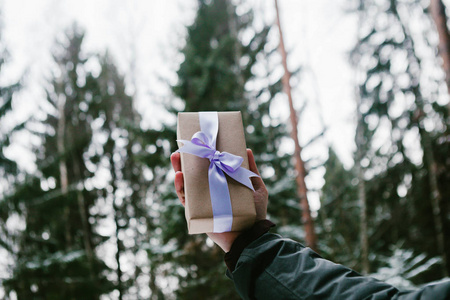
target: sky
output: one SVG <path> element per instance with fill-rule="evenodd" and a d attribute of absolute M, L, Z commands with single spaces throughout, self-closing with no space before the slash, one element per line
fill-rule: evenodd
<path fill-rule="evenodd" d="M 172 97 L 169 85 L 176 83 L 176 70 L 182 59 L 178 51 L 184 43 L 185 27 L 193 22 L 195 15 L 196 1 L 168 0 L 164 1 L 132 0 L 127 1 L 111 0 L 39 0 L 2 0 L 0 5 L 4 24 L 3 35 L 11 57 L 5 71 L 9 78 L 0 77 L 3 82 L 13 82 L 20 78 L 24 80 L 25 88 L 15 99 L 13 105 L 17 113 L 12 117 L 11 124 L 24 120 L 35 112 L 45 96 L 43 89 L 52 73 L 52 61 L 51 52 L 57 40 L 62 38 L 64 31 L 75 23 L 86 31 L 84 48 L 86 52 L 103 53 L 107 51 L 112 55 L 138 99 L 137 109 L 143 114 L 142 127 L 158 128 L 164 120 L 176 121 L 165 114 L 162 108 L 163 103 Z M 353 164 L 355 120 L 354 85 L 354 72 L 348 61 L 348 52 L 356 42 L 356 15 L 346 12 L 346 0 L 279 0 L 282 27 L 287 50 L 289 51 L 288 66 L 291 71 L 302 67 L 301 75 L 292 81 L 294 104 L 297 109 L 306 104 L 306 108 L 300 117 L 299 134 L 301 145 L 305 144 L 326 126 L 327 130 L 323 138 L 303 151 L 302 156 L 304 160 L 312 160 L 314 165 L 325 160 L 328 146 L 332 145 L 347 168 Z M 20 165 L 30 172 L 34 170 L 32 156 L 25 154 L 30 144 L 37 143 L 24 134 L 15 137 L 15 146 L 6 154 L 19 161 Z M 272 1 L 250 0 L 245 4 L 254 9 L 257 23 L 274 24 L 275 10 Z M 318 191 L 323 184 L 324 169 L 320 168 L 311 172 L 307 179 L 307 185 L 310 190 L 309 196 L 313 211 L 320 207 Z M 287 98 L 280 94 L 270 112 L 288 123 L 289 112 Z M 278 37 L 275 29 L 271 35 L 271 43 L 276 45 Z M 285 151 L 293 152 L 293 143 L 286 142 Z"/>

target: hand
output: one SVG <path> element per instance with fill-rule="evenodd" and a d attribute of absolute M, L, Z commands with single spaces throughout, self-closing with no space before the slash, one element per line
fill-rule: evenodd
<path fill-rule="evenodd" d="M 251 180 L 255 190 L 254 197 L 256 212 L 256 221 L 266 219 L 268 200 L 268 192 L 262 178 L 258 177 L 252 177 Z M 175 175 L 174 183 L 177 195 L 182 205 L 185 206 L 185 197 L 183 173 L 181 171 L 180 153 L 173 153 L 171 156 L 171 160 Z M 234 241 L 241 232 L 225 232 L 223 233 L 207 233 L 208 236 L 219 246 L 226 252 L 229 252 Z M 260 175 L 257 169 L 253 153 L 250 149 L 247 149 L 248 158 L 250 171 Z"/>

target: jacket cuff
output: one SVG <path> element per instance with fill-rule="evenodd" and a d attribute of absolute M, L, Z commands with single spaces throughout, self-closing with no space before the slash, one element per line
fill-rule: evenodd
<path fill-rule="evenodd" d="M 235 240 L 232 245 L 230 251 L 225 254 L 224 260 L 226 264 L 229 271 L 233 272 L 240 256 L 244 249 L 251 243 L 267 232 L 268 232 L 270 228 L 275 226 L 275 224 L 269 220 L 265 219 L 266 220 L 261 220 L 256 222 L 251 228 L 246 231 L 242 232 Z"/>

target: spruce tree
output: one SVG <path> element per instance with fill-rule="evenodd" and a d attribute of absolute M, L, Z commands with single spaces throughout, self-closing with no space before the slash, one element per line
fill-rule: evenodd
<path fill-rule="evenodd" d="M 142 282 L 146 281 L 150 286 L 152 298 L 161 293 L 155 283 L 156 275 L 151 258 L 143 260 L 144 255 L 150 247 L 150 243 L 154 236 L 156 217 L 152 211 L 153 201 L 157 202 L 155 192 L 160 181 L 158 155 L 152 151 L 153 142 L 157 143 L 156 138 L 140 128 L 140 114 L 135 110 L 133 97 L 127 94 L 124 77 L 118 71 L 109 55 L 107 54 L 100 58 L 101 71 L 99 76 L 96 80 L 98 97 L 91 107 L 96 125 L 93 133 L 105 137 L 104 142 L 92 141 L 97 151 L 88 159 L 96 166 L 97 170 L 107 170 L 110 177 L 102 190 L 101 199 L 111 209 L 115 232 L 110 241 L 110 246 L 115 248 L 116 276 L 116 287 L 119 292 L 119 300 L 125 297 L 142 298 L 149 298 L 146 294 L 141 295 L 140 290 L 145 287 Z M 164 158 L 169 157 L 166 152 Z M 129 261 L 123 265 L 122 261 Z"/>
<path fill-rule="evenodd" d="M 274 96 L 281 90 L 280 78 L 274 82 L 267 82 L 272 69 L 267 58 L 274 49 L 267 49 L 267 37 L 270 27 L 266 27 L 255 33 L 249 42 L 243 43 L 239 34 L 246 30 L 252 30 L 253 15 L 251 11 L 239 16 L 235 13 L 235 6 L 229 1 L 198 1 L 198 10 L 194 23 L 187 28 L 187 41 L 181 52 L 185 57 L 177 72 L 178 82 L 173 88 L 174 94 L 184 102 L 184 111 L 241 111 L 246 133 L 247 146 L 253 150 L 259 167 L 270 194 L 269 217 L 284 229 L 283 225 L 301 225 L 298 203 L 295 199 L 295 183 L 289 155 L 280 155 L 279 150 L 282 138 L 287 136 L 285 128 L 277 119 L 272 118 L 269 112 Z M 238 299 L 237 295 L 232 287 L 232 282 L 224 276 L 223 254 L 221 250 L 207 241 L 203 235 L 188 236 L 183 211 L 178 201 L 173 201 L 173 194 L 167 196 L 163 206 L 162 222 L 167 225 L 162 230 L 163 243 L 174 247 L 164 249 L 161 254 L 172 266 L 169 274 L 177 279 L 180 288 L 175 292 L 179 298 L 191 298 Z M 257 65 L 265 70 L 264 74 L 253 74 L 253 68 Z M 250 82 L 259 88 L 251 89 L 246 86 Z"/>
<path fill-rule="evenodd" d="M 94 175 L 87 164 L 85 159 L 92 137 L 90 106 L 95 96 L 93 89 L 94 76 L 88 71 L 85 65 L 87 58 L 82 50 L 83 33 L 75 26 L 68 32 L 66 39 L 55 48 L 54 59 L 57 67 L 47 91 L 47 101 L 43 109 L 46 116 L 44 120 L 32 120 L 26 126 L 30 132 L 42 138 L 42 144 L 36 147 L 35 151 L 38 173 L 29 175 L 22 184 L 15 187 L 15 193 L 6 200 L 14 204 L 16 211 L 23 217 L 26 227 L 17 243 L 16 262 L 12 277 L 4 283 L 8 292 L 15 291 L 19 299 L 41 298 L 50 299 L 97 299 L 103 294 L 112 290 L 113 286 L 104 276 L 108 268 L 95 252 L 96 247 L 105 239 L 93 230 L 94 219 L 102 217 L 91 213 L 90 209 L 94 206 L 99 193 L 95 189 L 87 188 L 88 182 Z"/>

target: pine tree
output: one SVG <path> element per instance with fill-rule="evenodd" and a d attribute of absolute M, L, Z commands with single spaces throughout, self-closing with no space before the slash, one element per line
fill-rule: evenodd
<path fill-rule="evenodd" d="M 111 59 L 107 53 L 100 61 L 101 71 L 96 83 L 98 90 L 98 101 L 92 106 L 95 113 L 94 120 L 98 125 L 93 133 L 105 137 L 105 142 L 94 142 L 98 150 L 89 160 L 99 169 L 106 169 L 111 176 L 102 190 L 102 198 L 111 209 L 115 228 L 115 232 L 111 246 L 116 249 L 115 259 L 116 265 L 116 287 L 119 292 L 119 299 L 129 296 L 136 298 L 149 298 L 139 293 L 143 286 L 141 281 L 147 281 L 150 276 L 149 284 L 151 289 L 152 298 L 161 293 L 154 282 L 156 275 L 151 260 L 142 261 L 143 253 L 150 248 L 149 242 L 153 237 L 156 216 L 152 212 L 152 204 L 147 201 L 157 197 L 153 193 L 156 189 L 160 180 L 159 175 L 154 175 L 161 163 L 157 162 L 157 155 L 148 151 L 153 146 L 152 142 L 157 140 L 154 136 L 148 138 L 149 133 L 140 129 L 140 116 L 134 108 L 134 98 L 126 93 L 125 80 L 113 64 Z M 132 262 L 124 266 L 121 262 L 125 260 Z"/>
<path fill-rule="evenodd" d="M 255 33 L 250 42 L 244 43 L 239 38 L 240 33 L 252 28 L 253 17 L 251 10 L 241 16 L 236 16 L 235 7 L 230 1 L 198 1 L 198 9 L 196 18 L 193 24 L 187 28 L 187 41 L 181 52 L 185 58 L 177 71 L 178 82 L 173 88 L 173 93 L 184 101 L 184 111 L 218 111 L 237 110 L 242 112 L 246 134 L 247 146 L 254 151 L 256 160 L 269 191 L 270 197 L 269 216 L 283 228 L 288 224 L 298 229 L 301 224 L 299 209 L 295 194 L 295 181 L 289 155 L 280 155 L 279 150 L 282 139 L 287 136 L 286 130 L 279 120 L 272 118 L 269 113 L 273 97 L 282 89 L 280 79 L 274 82 L 268 82 L 269 75 L 272 71 L 268 58 L 275 49 L 266 49 L 267 36 L 270 28 L 266 27 Z M 232 283 L 224 277 L 223 253 L 217 246 L 213 246 L 201 235 L 188 236 L 183 209 L 172 194 L 165 197 L 161 223 L 167 225 L 162 228 L 162 244 L 168 245 L 158 253 L 171 265 L 169 275 L 177 278 L 179 287 L 175 294 L 180 298 L 192 298 L 237 299 Z M 251 71 L 257 65 L 266 73 L 256 75 Z M 248 82 L 261 87 L 257 89 L 246 89 Z M 176 140 L 174 130 L 166 129 L 165 134 L 172 132 L 172 139 Z"/>
<path fill-rule="evenodd" d="M 101 218 L 100 214 L 91 214 L 90 210 L 94 205 L 98 196 L 98 190 L 87 188 L 89 180 L 94 176 L 84 158 L 89 148 L 92 137 L 90 107 L 91 101 L 96 95 L 92 92 L 94 77 L 85 66 L 87 58 L 82 51 L 83 35 L 75 25 L 67 34 L 67 39 L 55 49 L 54 57 L 57 67 L 47 91 L 46 120 L 31 120 L 26 126 L 29 131 L 42 138 L 42 145 L 35 149 L 38 172 L 32 175 L 22 184 L 17 186 L 15 192 L 7 201 L 13 204 L 18 213 L 23 217 L 26 227 L 17 244 L 16 263 L 12 278 L 4 282 L 8 291 L 15 291 L 19 299 L 39 298 L 96 299 L 102 294 L 109 292 L 114 286 L 105 278 L 105 273 L 108 269 L 105 264 L 95 253 L 95 248 L 105 240 L 93 230 L 92 224 L 96 218 Z"/>
<path fill-rule="evenodd" d="M 252 11 L 238 17 L 230 1 L 200 1 L 196 21 L 188 29 L 187 43 L 182 52 L 185 58 L 178 71 L 179 82 L 173 89 L 175 95 L 184 100 L 184 111 L 218 111 L 237 110 L 242 112 L 246 134 L 247 146 L 254 151 L 256 161 L 273 198 L 281 201 L 272 201 L 269 210 L 270 217 L 279 218 L 282 224 L 286 224 L 293 219 L 298 219 L 298 210 L 293 212 L 291 206 L 287 206 L 286 199 L 295 199 L 295 184 L 289 155 L 278 155 L 281 138 L 288 136 L 284 125 L 277 119 L 272 118 L 269 113 L 273 98 L 281 89 L 281 77 L 275 82 L 267 83 L 267 79 L 274 69 L 268 62 L 268 58 L 276 49 L 265 50 L 267 37 L 270 27 L 266 27 L 260 32 L 256 33 L 249 43 L 244 44 L 239 40 L 238 33 L 252 26 Z M 263 87 L 255 90 L 247 90 L 244 85 L 249 82 Z M 265 71 L 257 75 L 253 74 L 252 69 L 255 65 L 259 65 Z M 262 57 L 261 61 L 257 60 L 257 56 Z"/>

